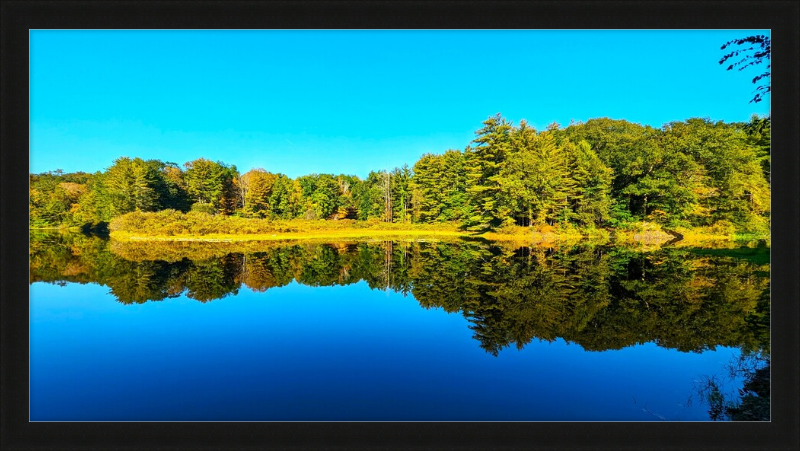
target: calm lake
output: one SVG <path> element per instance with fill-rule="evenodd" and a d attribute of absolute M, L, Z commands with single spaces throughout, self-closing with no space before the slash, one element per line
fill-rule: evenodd
<path fill-rule="evenodd" d="M 32 234 L 30 258 L 30 420 L 35 421 L 229 420 L 234 421 L 417 421 L 710 421 L 709 407 L 698 393 L 698 385 L 713 376 L 724 393 L 737 393 L 743 378 L 728 375 L 728 367 L 742 355 L 769 354 L 769 249 L 765 247 L 722 249 L 669 248 L 649 250 L 595 246 L 550 248 L 501 246 L 487 242 L 399 242 L 195 244 L 121 243 L 79 234 Z"/>

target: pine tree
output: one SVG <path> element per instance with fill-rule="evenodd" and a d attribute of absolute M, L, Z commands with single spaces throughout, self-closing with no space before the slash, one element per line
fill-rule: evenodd
<path fill-rule="evenodd" d="M 556 139 L 548 132 L 537 134 L 535 130 L 523 124 L 514 133 L 514 146 L 496 179 L 500 184 L 500 193 L 505 205 L 509 206 L 509 220 L 515 218 L 524 225 L 545 224 L 553 224 L 559 221 L 568 221 L 572 216 L 569 206 L 569 201 L 575 189 L 575 183 L 569 174 L 569 162 L 563 149 L 556 145 Z"/>
<path fill-rule="evenodd" d="M 474 146 L 467 149 L 465 153 L 465 168 L 468 198 L 470 212 L 464 223 L 471 230 L 483 230 L 501 225 L 506 218 L 504 206 L 500 204 L 498 195 L 500 188 L 497 178 L 511 146 L 510 136 L 513 124 L 505 120 L 499 113 L 483 122 L 483 127 L 476 132 L 477 137 L 473 140 Z"/>
<path fill-rule="evenodd" d="M 161 207 L 158 193 L 158 187 L 162 180 L 157 168 L 157 162 L 151 160 L 147 162 L 139 158 L 130 159 L 126 157 L 116 159 L 113 165 L 106 170 L 104 177 L 105 194 L 109 199 L 113 217 L 114 216 L 133 211 L 156 211 Z"/>

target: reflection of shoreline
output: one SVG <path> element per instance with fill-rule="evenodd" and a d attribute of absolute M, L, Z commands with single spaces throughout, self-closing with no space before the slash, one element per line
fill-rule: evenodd
<path fill-rule="evenodd" d="M 226 243 L 188 242 L 123 242 L 79 235 L 64 235 L 31 241 L 31 281 L 92 283 L 106 285 L 119 302 L 126 304 L 161 300 L 183 295 L 204 303 L 236 294 L 243 287 L 262 292 L 294 282 L 310 286 L 343 286 L 365 281 L 370 288 L 411 294 L 422 308 L 438 308 L 465 316 L 482 348 L 494 354 L 506 346 L 523 347 L 533 339 L 550 340 L 562 338 L 590 350 L 620 349 L 636 343 L 655 341 L 661 346 L 691 352 L 722 346 L 769 347 L 769 251 L 765 248 L 708 251 L 678 248 L 651 250 L 605 246 L 547 247 L 502 245 L 485 241 L 355 240 L 334 242 L 286 241 Z"/>
<path fill-rule="evenodd" d="M 179 245 L 189 243 L 204 245 L 215 245 L 224 244 L 231 245 L 231 252 L 236 252 L 239 244 L 270 247 L 273 243 L 289 244 L 298 242 L 309 243 L 327 243 L 332 241 L 361 242 L 391 241 L 432 242 L 483 241 L 505 247 L 542 247 L 605 246 L 609 245 L 629 247 L 641 250 L 656 250 L 667 247 L 731 249 L 747 247 L 769 247 L 769 240 L 757 239 L 740 241 L 721 236 L 713 235 L 694 234 L 687 238 L 676 232 L 672 234 L 662 233 L 617 233 L 612 236 L 587 236 L 575 233 L 530 232 L 525 234 L 490 232 L 478 234 L 456 231 L 398 230 L 393 231 L 362 229 L 355 229 L 335 232 L 303 232 L 264 234 L 161 235 L 141 236 L 123 232 L 112 232 L 111 237 L 113 243 L 150 245 L 151 244 Z M 256 250 L 253 246 L 244 249 Z"/>
<path fill-rule="evenodd" d="M 495 246 L 508 253 L 527 248 L 543 250 L 561 249 L 566 250 L 578 247 L 603 248 L 649 253 L 671 248 L 702 254 L 715 255 L 719 253 L 735 256 L 745 256 L 763 251 L 769 252 L 769 247 L 759 243 L 747 243 L 747 246 L 734 242 L 727 242 L 717 246 L 707 247 L 695 242 L 683 242 L 667 247 L 643 244 L 624 246 L 611 246 L 606 244 L 575 240 L 554 240 L 532 241 L 528 239 L 516 239 L 510 236 L 503 240 L 491 240 L 480 238 L 445 236 L 398 236 L 377 235 L 367 238 L 331 239 L 310 237 L 299 240 L 286 239 L 230 241 L 218 238 L 214 239 L 126 240 L 109 240 L 109 249 L 114 254 L 131 261 L 178 261 L 184 258 L 199 260 L 223 256 L 233 253 L 253 253 L 266 252 L 286 246 L 353 245 L 363 244 L 368 245 L 387 242 L 410 243 L 450 243 L 450 244 Z"/>

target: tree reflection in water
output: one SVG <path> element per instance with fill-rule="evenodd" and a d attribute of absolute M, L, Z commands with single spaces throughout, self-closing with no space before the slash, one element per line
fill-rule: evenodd
<path fill-rule="evenodd" d="M 595 352 L 649 342 L 687 352 L 698 352 L 720 346 L 740 347 L 745 351 L 769 352 L 769 276 L 768 249 L 746 250 L 744 258 L 722 251 L 670 248 L 645 252 L 627 248 L 579 246 L 566 249 L 527 247 L 512 249 L 490 243 L 462 241 L 446 242 L 244 243 L 235 245 L 208 243 L 122 243 L 78 234 L 32 235 L 30 249 L 30 281 L 95 283 L 107 286 L 118 301 L 125 304 L 158 301 L 182 295 L 205 303 L 234 294 L 244 286 L 259 293 L 294 281 L 309 286 L 348 285 L 364 280 L 372 289 L 392 290 L 413 296 L 423 308 L 438 308 L 465 316 L 481 348 L 494 355 L 511 345 L 521 348 L 534 339 L 551 341 L 560 338 Z"/>
<path fill-rule="evenodd" d="M 708 407 L 709 418 L 714 421 L 770 421 L 770 377 L 771 373 L 770 356 L 765 353 L 755 353 L 749 352 L 741 355 L 733 360 L 728 366 L 728 375 L 705 375 L 695 382 L 694 389 L 701 403 Z M 733 392 L 727 392 L 724 388 L 726 378 L 731 380 L 739 378 L 743 379 L 743 386 Z"/>

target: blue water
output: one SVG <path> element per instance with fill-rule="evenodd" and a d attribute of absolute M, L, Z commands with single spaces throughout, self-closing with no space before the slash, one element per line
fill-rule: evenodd
<path fill-rule="evenodd" d="M 740 351 L 718 347 L 714 352 L 686 353 L 649 344 L 593 353 L 559 339 L 552 342 L 534 340 L 521 350 L 506 347 L 496 357 L 480 348 L 464 315 L 422 308 L 411 295 L 371 289 L 363 281 L 349 286 L 313 287 L 294 283 L 260 293 L 243 287 L 238 294 L 204 303 L 181 296 L 158 302 L 126 305 L 116 302 L 106 286 L 70 283 L 63 286 L 38 282 L 30 285 L 30 420 L 35 421 L 232 420 L 304 421 L 311 420 L 397 421 L 412 420 L 547 421 L 618 420 L 708 420 L 707 406 L 692 398 L 694 381 L 703 375 L 718 374 Z"/>

